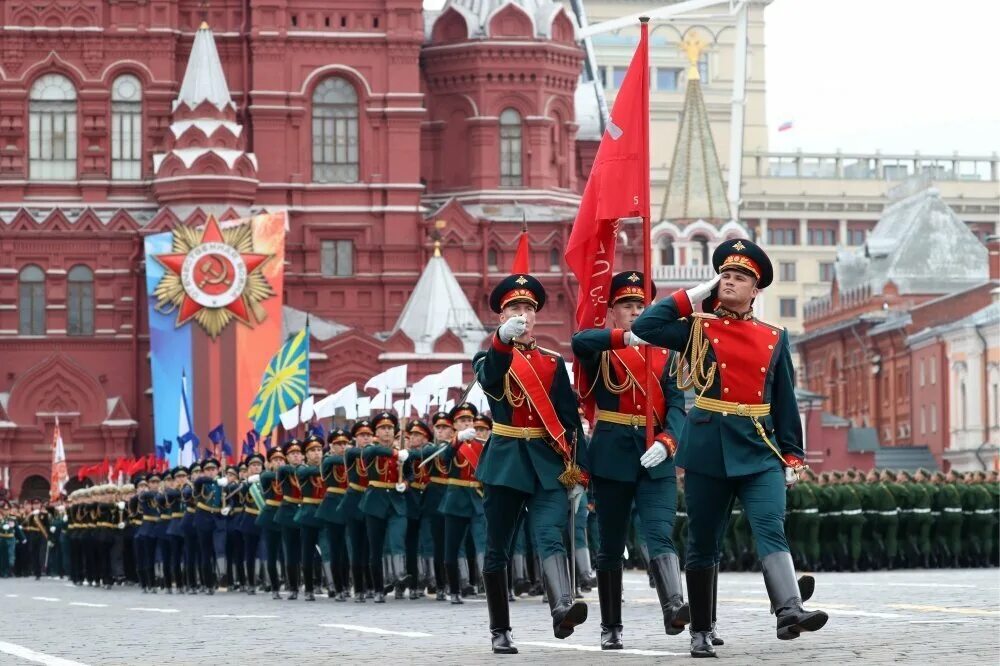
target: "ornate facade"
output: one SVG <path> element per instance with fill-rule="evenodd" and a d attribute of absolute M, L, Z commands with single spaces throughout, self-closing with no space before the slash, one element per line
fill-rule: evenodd
<path fill-rule="evenodd" d="M 385 366 L 419 353 L 419 370 L 431 371 L 466 353 L 464 324 L 495 321 L 487 306 L 489 284 L 508 269 L 522 222 L 531 230 L 534 269 L 550 293 L 539 337 L 543 346 L 567 347 L 576 288 L 563 271 L 562 252 L 595 143 L 577 147 L 573 96 L 582 58 L 571 17 L 556 1 L 451 0 L 441 12 L 424 12 L 421 0 L 378 0 L 367 3 L 307 0 L 185 0 L 38 2 L 3 0 L 0 11 L 6 31 L 0 47 L 0 355 L 0 475 L 14 492 L 47 483 L 51 429 L 58 414 L 70 467 L 153 450 L 142 237 L 180 223 L 198 225 L 211 213 L 225 220 L 264 210 L 289 211 L 284 302 L 290 327 L 306 311 L 316 318 L 311 381 L 317 393 L 368 378 Z M 433 340 L 411 340 L 397 321 L 432 253 L 437 240 L 448 272 L 466 294 L 469 312 L 449 312 L 450 324 Z"/>

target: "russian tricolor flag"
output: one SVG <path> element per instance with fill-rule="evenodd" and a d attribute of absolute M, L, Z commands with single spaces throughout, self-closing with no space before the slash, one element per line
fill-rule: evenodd
<path fill-rule="evenodd" d="M 792 129 L 793 125 L 792 121 L 785 121 L 778 126 L 777 132 L 783 132 Z"/>

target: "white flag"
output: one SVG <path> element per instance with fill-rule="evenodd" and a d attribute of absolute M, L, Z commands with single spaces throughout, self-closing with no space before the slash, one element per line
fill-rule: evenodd
<path fill-rule="evenodd" d="M 279 418 L 286 431 L 291 431 L 299 425 L 299 406 L 294 404 L 291 409 L 279 415 Z"/>
<path fill-rule="evenodd" d="M 370 410 L 389 410 L 392 406 L 392 390 L 383 390 L 370 400 Z"/>
<path fill-rule="evenodd" d="M 462 363 L 456 363 L 444 369 L 437 377 L 437 389 L 454 388 L 459 388 L 463 387 Z"/>
<path fill-rule="evenodd" d="M 329 418 L 335 414 L 335 410 L 337 406 L 336 395 L 331 394 L 314 403 L 313 408 L 314 414 L 317 419 Z"/>
<path fill-rule="evenodd" d="M 372 410 L 370 397 L 365 396 L 357 398 L 356 405 L 356 411 L 354 416 L 349 418 L 368 418 Z"/>
<path fill-rule="evenodd" d="M 487 398 L 480 385 L 476 382 L 470 390 L 466 399 L 466 401 L 476 406 L 480 413 L 490 410 Z"/>
<path fill-rule="evenodd" d="M 364 386 L 364 390 L 373 389 L 380 391 L 389 390 L 405 390 L 407 385 L 407 364 L 393 367 L 371 378 Z"/>
<path fill-rule="evenodd" d="M 301 423 L 307 423 L 314 417 L 314 397 L 310 394 L 301 404 L 299 416 Z"/>

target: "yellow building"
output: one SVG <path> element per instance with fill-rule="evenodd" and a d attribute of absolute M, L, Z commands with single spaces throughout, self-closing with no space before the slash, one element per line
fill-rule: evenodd
<path fill-rule="evenodd" d="M 758 316 L 801 332 L 803 304 L 812 297 L 828 295 L 837 249 L 861 245 L 888 201 L 888 189 L 913 176 L 933 179 L 943 199 L 982 240 L 1000 229 L 1000 157 L 993 155 L 905 155 L 769 152 L 766 101 L 764 26 L 767 0 L 760 0 L 749 5 L 747 31 L 748 49 L 739 223 L 721 218 L 715 205 L 710 216 L 678 220 L 676 215 L 700 212 L 696 205 L 683 214 L 666 206 L 671 163 L 685 137 L 696 142 L 679 150 L 696 161 L 693 170 L 708 200 L 718 201 L 712 173 L 704 173 L 706 144 L 697 140 L 697 132 L 681 132 L 685 96 L 692 70 L 682 44 L 686 36 L 706 42 L 697 59 L 701 104 L 697 113 L 707 120 L 718 161 L 717 178 L 728 185 L 731 105 L 734 87 L 733 50 L 737 39 L 736 18 L 707 16 L 714 10 L 702 10 L 695 17 L 650 22 L 651 168 L 654 233 L 654 277 L 662 291 L 710 278 L 712 270 L 706 265 L 716 244 L 731 236 L 748 233 L 766 248 L 774 263 L 775 281 L 758 302 Z M 637 26 L 592 36 L 599 72 L 610 107 L 638 41 Z M 590 25 L 670 4 L 663 0 L 648 2 L 633 0 L 584 0 Z M 581 121 L 581 136 L 585 138 L 588 123 Z"/>

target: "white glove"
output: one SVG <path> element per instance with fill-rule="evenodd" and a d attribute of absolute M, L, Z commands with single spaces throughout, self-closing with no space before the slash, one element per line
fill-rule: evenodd
<path fill-rule="evenodd" d="M 401 449 L 397 451 L 397 457 L 399 462 L 402 463 L 407 460 L 409 456 L 409 452 L 405 449 Z"/>
<path fill-rule="evenodd" d="M 51 534 L 56 532 L 56 528 L 57 527 L 53 526 L 49 528 Z"/>
<path fill-rule="evenodd" d="M 695 306 L 709 296 L 713 288 L 718 284 L 721 279 L 721 274 L 709 281 L 702 283 L 686 291 L 689 300 L 693 306 Z"/>
<path fill-rule="evenodd" d="M 628 332 L 628 337 L 627 342 L 630 346 L 637 347 L 649 344 L 640 338 L 635 334 L 631 332 Z"/>
<path fill-rule="evenodd" d="M 791 467 L 785 467 L 785 485 L 790 488 L 796 484 L 798 480 L 798 475 L 796 470 Z"/>
<path fill-rule="evenodd" d="M 498 334 L 501 339 L 505 344 L 509 344 L 513 340 L 522 336 L 526 332 L 527 326 L 526 319 L 523 315 L 518 315 L 510 318 L 501 325 L 499 329 Z"/>
<path fill-rule="evenodd" d="M 260 477 L 260 475 L 256 474 L 249 476 L 247 480 L 250 483 L 255 483 L 259 481 Z"/>
<path fill-rule="evenodd" d="M 13 526 L 9 523 L 4 523 L 3 526 L 4 529 L 7 530 L 11 529 L 12 527 Z"/>
<path fill-rule="evenodd" d="M 228 485 L 229 481 L 226 477 L 219 477 L 216 482 L 219 487 L 224 488 Z"/>
<path fill-rule="evenodd" d="M 126 505 L 127 504 L 123 501 L 119 501 L 116 505 L 119 510 L 121 510 L 125 509 Z"/>
<path fill-rule="evenodd" d="M 117 526 L 120 530 L 125 528 L 125 523 L 123 522 L 119 522 Z"/>
<path fill-rule="evenodd" d="M 649 468 L 657 466 L 667 459 L 667 454 L 666 447 L 658 441 L 653 443 L 651 447 L 644 452 L 640 459 L 641 465 L 645 468 Z"/>
<path fill-rule="evenodd" d="M 458 432 L 457 436 L 458 442 L 464 442 L 475 438 L 476 432 L 474 428 L 468 428 Z"/>
<path fill-rule="evenodd" d="M 568 500 L 571 503 L 574 514 L 578 510 L 581 497 L 584 495 L 584 489 L 582 485 L 577 484 L 567 491 Z"/>
<path fill-rule="evenodd" d="M 231 511 L 231 507 L 227 506 L 221 509 L 221 515 L 226 516 L 228 516 Z"/>

